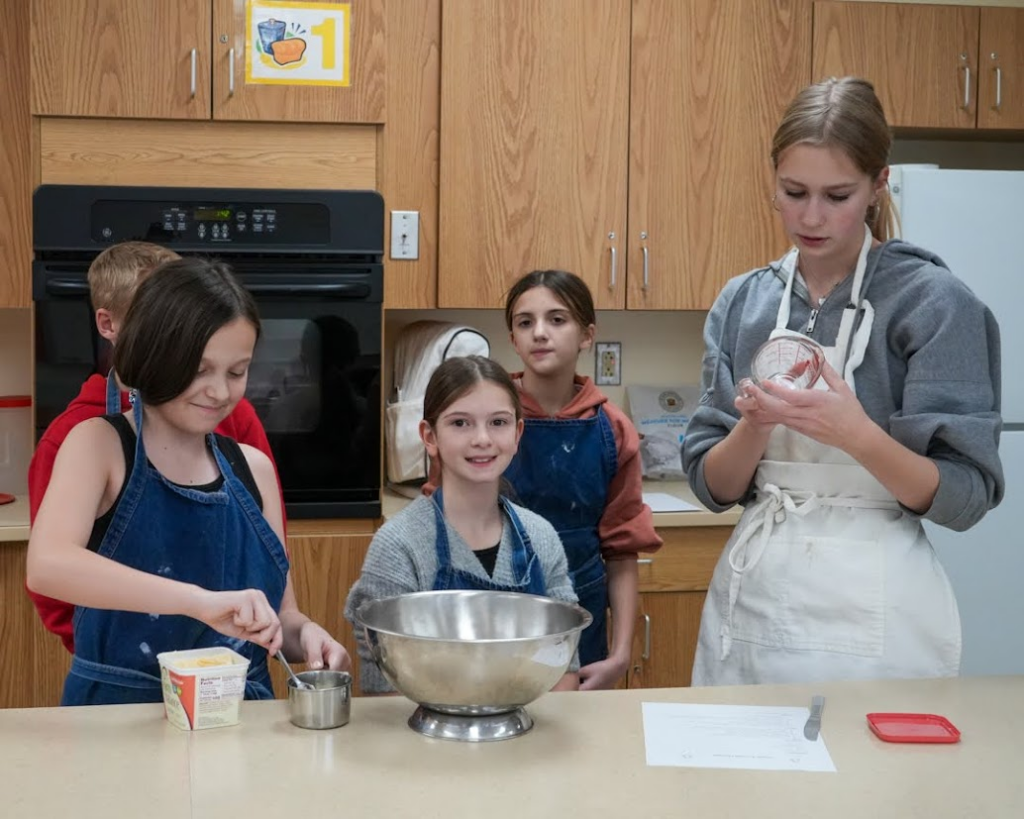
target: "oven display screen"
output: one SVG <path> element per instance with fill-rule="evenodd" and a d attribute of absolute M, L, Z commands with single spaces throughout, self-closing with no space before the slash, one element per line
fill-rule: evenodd
<path fill-rule="evenodd" d="M 225 221 L 231 219 L 232 213 L 231 208 L 198 208 L 193 211 L 193 218 L 197 221 Z"/>

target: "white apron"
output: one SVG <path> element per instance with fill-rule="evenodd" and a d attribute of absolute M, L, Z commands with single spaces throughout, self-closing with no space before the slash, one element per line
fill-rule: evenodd
<path fill-rule="evenodd" d="M 809 682 L 850 679 L 951 676 L 959 672 L 961 645 L 960 620 L 952 588 L 919 522 L 902 512 L 894 496 L 848 454 L 779 425 L 773 431 L 755 475 L 755 498 L 741 518 L 716 567 L 703 610 L 692 685 Z M 827 360 L 855 390 L 853 372 L 863 359 L 875 312 L 868 301 L 860 298 L 871 236 L 867 230 L 855 271 L 850 303 L 844 311 L 835 347 L 825 348 Z M 794 249 L 782 264 L 788 278 L 773 335 L 801 335 L 787 329 L 798 254 Z M 852 330 L 858 310 L 865 313 L 856 335 Z M 821 379 L 815 388 L 828 389 Z"/>

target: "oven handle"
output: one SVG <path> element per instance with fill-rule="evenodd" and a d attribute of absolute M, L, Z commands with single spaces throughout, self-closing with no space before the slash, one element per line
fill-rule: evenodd
<path fill-rule="evenodd" d="M 81 279 L 48 279 L 45 285 L 47 294 L 57 296 L 78 296 L 83 295 L 88 296 L 90 292 L 88 281 Z"/>
<path fill-rule="evenodd" d="M 338 283 L 322 283 L 249 283 L 244 285 L 247 290 L 254 295 L 318 296 L 328 295 L 337 297 L 363 299 L 368 298 L 372 291 L 368 284 L 344 282 Z"/>
<path fill-rule="evenodd" d="M 314 295 L 319 296 L 328 295 L 349 298 L 368 298 L 371 294 L 371 287 L 364 283 L 338 282 L 322 282 L 318 283 L 253 283 L 245 285 L 246 289 L 254 295 L 280 295 L 297 296 Z M 46 291 L 49 295 L 60 296 L 88 296 L 90 291 L 88 281 L 80 279 L 48 279 L 46 283 Z"/>

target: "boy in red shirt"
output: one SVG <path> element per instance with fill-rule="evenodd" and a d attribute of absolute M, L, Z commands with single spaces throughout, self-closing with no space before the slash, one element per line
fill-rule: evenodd
<path fill-rule="evenodd" d="M 122 322 L 138 284 L 163 263 L 181 258 L 176 253 L 158 245 L 144 242 L 124 242 L 107 248 L 91 264 L 88 273 L 91 300 L 94 310 L 98 333 L 114 345 Z M 82 421 L 106 415 L 107 375 L 93 374 L 83 384 L 79 394 L 49 426 L 37 445 L 29 467 L 30 521 L 34 520 L 49 484 L 58 450 L 72 428 Z M 267 437 L 252 405 L 243 398 L 232 412 L 215 431 L 256 448 L 273 460 Z M 74 654 L 73 625 L 74 606 L 62 601 L 40 595 L 26 589 L 47 629 L 60 637 L 66 648 Z M 123 389 L 120 393 L 121 411 L 131 408 Z"/>

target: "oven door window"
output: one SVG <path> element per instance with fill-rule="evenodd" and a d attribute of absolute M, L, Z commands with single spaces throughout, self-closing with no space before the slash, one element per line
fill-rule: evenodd
<path fill-rule="evenodd" d="M 309 299 L 284 302 L 266 300 L 259 304 L 263 329 L 250 368 L 246 395 L 263 423 L 277 466 L 288 503 L 376 499 L 379 493 L 381 440 L 380 419 L 380 304 L 350 303 L 344 304 L 316 303 Z"/>

